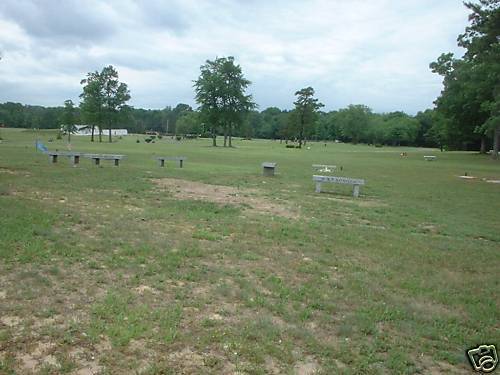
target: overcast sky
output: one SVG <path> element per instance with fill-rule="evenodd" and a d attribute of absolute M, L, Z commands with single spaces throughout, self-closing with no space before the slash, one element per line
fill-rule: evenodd
<path fill-rule="evenodd" d="M 441 78 L 430 72 L 428 65 L 444 52 L 464 53 L 456 46 L 456 37 L 467 25 L 467 11 L 460 0 L 329 0 L 321 1 L 221 0 L 139 1 L 125 0 L 109 1 L 87 0 L 0 0 L 0 102 L 10 101 L 51 106 L 61 105 L 68 98 L 77 102 L 81 89 L 80 81 L 87 73 L 111 64 L 119 70 L 120 80 L 129 85 L 132 97 L 131 105 L 144 108 L 161 108 L 181 102 L 196 106 L 192 84 L 199 74 L 199 67 L 208 59 L 232 55 L 241 66 L 245 75 L 252 83 L 249 90 L 261 110 L 271 106 L 291 109 L 294 91 L 307 86 L 313 86 L 319 99 L 331 110 L 353 104 L 365 104 L 377 112 L 401 110 L 412 114 L 430 107 L 441 89 Z"/>

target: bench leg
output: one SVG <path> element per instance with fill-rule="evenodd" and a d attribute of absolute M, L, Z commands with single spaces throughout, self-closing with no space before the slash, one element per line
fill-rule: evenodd
<path fill-rule="evenodd" d="M 358 197 L 359 195 L 359 185 L 354 185 L 353 190 L 353 197 Z"/>
<path fill-rule="evenodd" d="M 96 166 L 100 165 L 100 159 L 98 158 L 96 158 L 94 159 L 95 163 Z"/>
<path fill-rule="evenodd" d="M 316 193 L 320 193 L 321 191 L 321 182 L 316 182 L 316 190 L 315 188 Z"/>
<path fill-rule="evenodd" d="M 80 158 L 80 156 L 75 155 L 73 158 L 73 165 L 75 165 L 75 166 L 79 164 Z"/>
<path fill-rule="evenodd" d="M 57 163 L 58 155 L 51 155 L 52 161 L 52 163 Z"/>
<path fill-rule="evenodd" d="M 160 167 L 164 167 L 165 165 L 165 160 L 161 159 L 159 160 L 160 164 Z"/>
<path fill-rule="evenodd" d="M 263 167 L 263 174 L 264 176 L 271 177 L 275 175 L 275 169 L 270 167 Z"/>
<path fill-rule="evenodd" d="M 119 166 L 119 159 L 115 159 L 114 162 L 114 164 L 115 166 Z"/>
<path fill-rule="evenodd" d="M 183 166 L 183 160 L 179 160 L 179 167 L 182 168 Z"/>

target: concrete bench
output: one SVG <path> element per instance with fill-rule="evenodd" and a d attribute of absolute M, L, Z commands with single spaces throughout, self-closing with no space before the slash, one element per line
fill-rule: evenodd
<path fill-rule="evenodd" d="M 263 171 L 263 175 L 266 176 L 274 176 L 275 174 L 275 170 L 277 163 L 273 162 L 264 162 L 262 163 Z"/>
<path fill-rule="evenodd" d="M 353 197 L 359 197 L 359 187 L 366 184 L 364 179 L 357 179 L 345 177 L 327 176 L 313 175 L 313 180 L 316 184 L 316 192 L 319 193 L 321 192 L 321 183 L 331 183 L 342 184 L 353 185 Z"/>
<path fill-rule="evenodd" d="M 178 161 L 180 169 L 181 168 L 183 167 L 183 163 L 186 159 L 187 161 L 187 157 L 181 156 L 178 157 L 157 157 L 158 162 L 159 160 L 160 166 L 160 167 L 164 167 L 165 165 L 165 161 L 171 160 L 174 161 Z"/>
<path fill-rule="evenodd" d="M 329 165 L 317 164 L 313 164 L 312 167 L 319 172 L 333 172 L 338 168 L 334 165 Z"/>
<path fill-rule="evenodd" d="M 119 166 L 119 161 L 125 157 L 125 155 L 102 154 L 85 154 L 84 156 L 93 160 L 95 164 L 96 165 L 100 165 L 100 161 L 103 160 L 114 160 L 114 164 L 115 166 Z"/>
<path fill-rule="evenodd" d="M 424 156 L 424 159 L 428 161 L 432 161 L 436 160 L 437 157 L 435 156 Z"/>
<path fill-rule="evenodd" d="M 58 157 L 61 156 L 65 156 L 71 158 L 73 165 L 75 165 L 79 164 L 80 158 L 83 154 L 82 153 L 74 152 L 47 152 L 47 155 L 49 155 L 49 159 L 53 162 L 51 163 L 57 163 Z"/>

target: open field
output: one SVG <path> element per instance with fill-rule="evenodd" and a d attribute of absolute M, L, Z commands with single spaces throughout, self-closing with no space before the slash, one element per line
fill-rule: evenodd
<path fill-rule="evenodd" d="M 210 148 L 210 140 L 173 141 L 165 138 L 147 145 L 143 136 L 129 136 L 115 143 L 91 144 L 86 137 L 74 137 L 73 150 L 85 152 L 120 153 L 128 155 L 118 168 L 105 161 L 98 168 L 85 158 L 76 169 L 64 158 L 54 165 L 33 147 L 37 136 L 52 150 L 66 150 L 65 139 L 47 143 L 56 133 L 2 129 L 0 148 L 0 373 L 149 374 L 207 373 L 389 374 L 412 373 L 433 374 L 471 373 L 464 350 L 480 343 L 500 343 L 500 184 L 487 183 L 480 178 L 500 180 L 500 164 L 478 154 L 407 148 L 377 148 L 360 145 L 310 143 L 311 149 L 288 149 L 274 141 L 235 141 L 236 149 Z M 338 175 L 367 179 L 358 199 L 350 197 L 351 187 L 335 185 L 336 194 L 314 194 L 311 163 L 343 165 Z M 184 169 L 167 162 L 167 168 L 159 168 L 153 155 L 188 156 Z M 262 178 L 260 164 L 264 161 L 277 161 L 279 174 L 273 178 Z M 423 155 L 438 155 L 436 162 L 424 162 Z M 459 179 L 466 172 L 478 180 Z M 408 151 L 408 158 L 400 158 L 401 151 Z"/>

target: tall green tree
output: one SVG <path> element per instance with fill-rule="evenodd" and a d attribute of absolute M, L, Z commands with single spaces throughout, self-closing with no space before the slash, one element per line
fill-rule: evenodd
<path fill-rule="evenodd" d="M 299 143 L 299 148 L 301 148 L 305 137 L 308 131 L 312 128 L 317 117 L 319 108 L 325 106 L 316 98 L 314 98 L 314 89 L 311 87 L 306 87 L 296 92 L 294 96 L 298 97 L 294 103 L 295 107 L 294 111 L 295 113 L 295 118 L 297 122 L 297 136 Z"/>
<path fill-rule="evenodd" d="M 101 78 L 103 99 L 103 109 L 104 119 L 109 131 L 108 141 L 112 143 L 112 129 L 117 123 L 123 113 L 122 112 L 127 110 L 127 101 L 130 100 L 130 93 L 126 84 L 118 80 L 118 73 L 114 67 L 110 65 L 111 66 L 104 67 L 100 74 Z"/>
<path fill-rule="evenodd" d="M 102 142 L 102 130 L 106 125 L 109 131 L 109 142 L 112 142 L 111 131 L 112 128 L 128 108 L 126 103 L 130 98 L 130 93 L 126 84 L 118 81 L 118 73 L 112 65 L 103 68 L 101 72 L 96 71 L 87 74 L 87 78 L 83 79 L 81 83 L 84 87 L 80 98 L 82 99 L 81 106 L 82 115 L 85 120 L 91 123 L 91 141 L 94 141 L 94 131 L 96 125 L 99 129 L 99 141 Z"/>
<path fill-rule="evenodd" d="M 83 91 L 80 95 L 81 100 L 80 105 L 81 114 L 83 121 L 87 123 L 91 130 L 91 142 L 94 142 L 95 129 L 97 125 L 99 132 L 99 141 L 102 142 L 102 128 L 104 121 L 104 112 L 103 108 L 104 104 L 104 99 L 102 93 L 102 79 L 99 71 L 87 73 L 87 77 L 79 82 L 83 85 Z"/>
<path fill-rule="evenodd" d="M 196 94 L 195 98 L 198 104 L 204 122 L 208 124 L 212 133 L 213 145 L 216 146 L 216 138 L 218 129 L 222 127 L 224 135 L 224 146 L 232 147 L 232 136 L 234 129 L 242 125 L 245 117 L 249 111 L 256 107 L 251 95 L 246 95 L 246 90 L 249 86 L 252 83 L 244 77 L 240 66 L 234 63 L 234 56 L 218 58 L 212 61 L 207 60 L 205 64 L 200 67 L 200 75 L 194 84 Z"/>
<path fill-rule="evenodd" d="M 442 133 L 448 135 L 447 143 L 456 146 L 480 141 L 482 152 L 486 151 L 486 141 L 492 139 L 494 147 L 493 157 L 497 158 L 498 154 L 500 131 L 499 101 L 500 67 L 500 0 L 480 0 L 479 1 L 463 3 L 471 12 L 469 19 L 471 23 L 458 38 L 458 45 L 466 49 L 464 56 L 460 59 L 454 58 L 453 54 L 449 53 L 442 54 L 436 61 L 430 64 L 432 71 L 443 76 L 443 89 L 436 102 L 437 109 L 447 120 L 439 123 L 447 127 Z"/>
<path fill-rule="evenodd" d="M 62 130 L 68 135 L 68 143 L 72 142 L 71 141 L 71 134 L 76 133 L 76 125 L 75 127 L 76 119 L 76 110 L 73 101 L 68 99 L 64 103 L 64 108 L 61 117 L 62 126 Z"/>
<path fill-rule="evenodd" d="M 182 135 L 190 134 L 194 134 L 199 135 L 201 132 L 201 122 L 199 118 L 199 113 L 194 111 L 185 111 L 176 121 L 176 134 L 184 134 Z"/>
<path fill-rule="evenodd" d="M 402 112 L 394 112 L 394 113 L 387 115 L 386 124 L 387 133 L 386 134 L 386 142 L 394 146 L 399 146 L 403 144 L 408 145 L 414 144 L 417 137 L 420 124 L 417 120 L 406 114 Z"/>
<path fill-rule="evenodd" d="M 366 136 L 369 126 L 372 113 L 370 108 L 364 105 L 349 105 L 347 108 L 341 109 L 336 113 L 335 118 L 336 125 L 343 141 L 349 141 L 355 143 L 362 141 Z"/>

